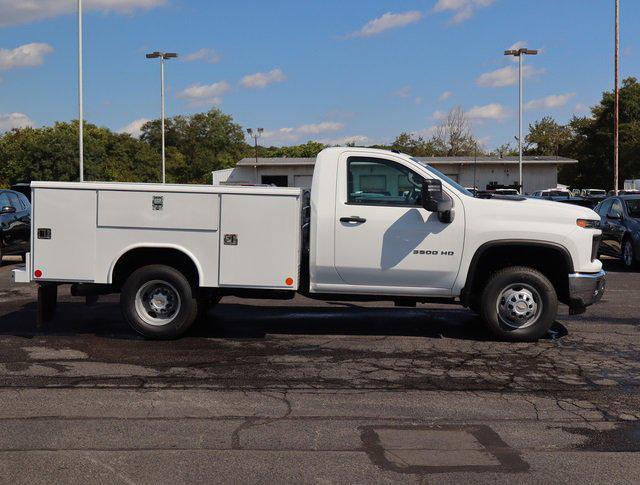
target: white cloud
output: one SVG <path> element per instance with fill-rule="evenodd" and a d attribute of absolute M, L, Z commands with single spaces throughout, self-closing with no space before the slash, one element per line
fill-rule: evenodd
<path fill-rule="evenodd" d="M 579 102 L 575 105 L 573 112 L 574 110 L 574 114 L 584 114 L 589 112 L 589 108 L 586 104 Z"/>
<path fill-rule="evenodd" d="M 271 131 L 265 131 L 263 134 L 263 138 L 271 140 L 274 143 L 288 143 L 295 142 L 305 137 L 309 138 L 315 135 L 320 135 L 324 133 L 336 132 L 342 130 L 345 126 L 343 123 L 331 121 L 321 122 L 322 123 L 300 125 L 296 127 L 286 127 Z"/>
<path fill-rule="evenodd" d="M 518 68 L 514 66 L 508 66 L 489 72 L 481 74 L 475 81 L 478 86 L 485 87 L 503 87 L 515 85 L 518 81 Z M 529 78 L 544 73 L 545 69 L 535 69 L 531 66 L 525 65 L 523 68 L 523 78 Z"/>
<path fill-rule="evenodd" d="M 498 103 L 493 103 L 489 104 L 486 104 L 482 106 L 473 106 L 470 110 L 465 113 L 470 120 L 475 120 L 479 121 L 488 120 L 496 120 L 501 121 L 510 116 L 509 111 L 502 105 Z"/>
<path fill-rule="evenodd" d="M 453 93 L 450 91 L 446 90 L 440 95 L 438 99 L 441 101 L 445 101 L 452 97 Z"/>
<path fill-rule="evenodd" d="M 447 118 L 447 113 L 443 111 L 439 110 L 436 110 L 432 115 L 432 117 L 434 120 L 441 121 Z"/>
<path fill-rule="evenodd" d="M 21 128 L 30 127 L 34 126 L 34 122 L 26 114 L 14 112 L 15 113 L 4 114 L 0 114 L 0 133 L 9 131 L 15 128 Z"/>
<path fill-rule="evenodd" d="M 474 14 L 476 10 L 490 6 L 494 0 L 438 0 L 433 9 L 435 13 L 450 11 L 454 14 L 449 23 L 453 25 L 459 24 L 471 18 Z"/>
<path fill-rule="evenodd" d="M 53 47 L 45 43 L 30 43 L 11 49 L 0 49 L 0 70 L 7 70 L 20 67 L 29 67 L 41 65 L 44 61 L 44 56 L 54 51 Z"/>
<path fill-rule="evenodd" d="M 438 128 L 437 126 L 431 126 L 424 129 L 412 132 L 412 135 L 421 137 L 425 139 L 430 139 L 436 132 Z"/>
<path fill-rule="evenodd" d="M 137 138 L 141 137 L 142 131 L 142 127 L 151 120 L 146 118 L 141 118 L 136 120 L 135 120 L 118 130 L 121 133 L 127 133 Z"/>
<path fill-rule="evenodd" d="M 551 95 L 541 98 L 529 101 L 525 104 L 524 108 L 527 110 L 548 109 L 552 109 L 564 106 L 571 99 L 575 96 L 575 93 L 564 93 L 566 94 Z"/>
<path fill-rule="evenodd" d="M 493 103 L 485 105 L 479 106 L 474 106 L 464 114 L 471 120 L 483 121 L 486 120 L 496 120 L 500 121 L 509 117 L 510 115 L 507 109 L 502 105 L 498 103 Z"/>
<path fill-rule="evenodd" d="M 218 105 L 222 103 L 222 96 L 231 90 L 230 84 L 224 81 L 213 83 L 214 84 L 204 85 L 196 83 L 179 92 L 177 95 L 178 98 L 185 99 L 193 106 L 214 105 Z"/>
<path fill-rule="evenodd" d="M 0 0 L 0 26 L 17 25 L 41 20 L 75 12 L 77 8 L 77 2 L 70 0 Z M 155 8 L 167 4 L 167 0 L 84 0 L 83 7 L 87 10 L 95 10 L 105 12 L 115 12 L 123 14 L 131 14 L 135 11 Z"/>
<path fill-rule="evenodd" d="M 261 89 L 266 87 L 270 84 L 286 81 L 286 77 L 281 69 L 274 69 L 268 72 L 260 72 L 243 77 L 240 82 L 245 88 L 254 89 Z"/>
<path fill-rule="evenodd" d="M 336 138 L 329 139 L 325 139 L 317 140 L 321 143 L 332 146 L 343 146 L 350 145 L 363 146 L 371 144 L 371 140 L 368 136 L 362 135 L 353 135 L 351 136 L 347 136 Z"/>
<path fill-rule="evenodd" d="M 422 19 L 423 15 L 420 11 L 407 11 L 409 12 L 397 13 L 388 12 L 381 16 L 370 21 L 359 30 L 346 35 L 345 38 L 368 37 L 379 34 L 385 31 L 392 29 L 400 28 L 419 21 Z"/>
<path fill-rule="evenodd" d="M 391 94 L 396 97 L 406 98 L 410 96 L 411 92 L 411 87 L 407 85 L 402 87 L 396 91 Z"/>
<path fill-rule="evenodd" d="M 198 61 L 202 61 L 206 63 L 213 64 L 220 62 L 222 56 L 213 49 L 207 48 L 203 48 L 196 51 L 185 56 L 183 59 L 188 62 Z"/>

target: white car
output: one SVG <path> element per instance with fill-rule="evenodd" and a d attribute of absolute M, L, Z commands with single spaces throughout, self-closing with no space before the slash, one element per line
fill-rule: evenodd
<path fill-rule="evenodd" d="M 175 338 L 185 333 L 199 314 L 226 294 L 254 298 L 292 298 L 295 292 L 320 300 L 387 300 L 403 306 L 422 302 L 457 302 L 479 313 L 490 330 L 500 339 L 528 341 L 543 337 L 556 318 L 558 301 L 568 304 L 572 313 L 579 313 L 602 297 L 605 275 L 596 254 L 601 233 L 598 214 L 586 208 L 521 197 L 486 199 L 474 198 L 467 190 L 429 165 L 404 154 L 383 150 L 347 147 L 327 148 L 317 156 L 311 193 L 296 188 L 214 186 L 111 183 L 33 182 L 32 246 L 25 267 L 12 271 L 16 283 L 38 282 L 42 319 L 51 313 L 59 285 L 72 284 L 72 293 L 92 297 L 98 294 L 119 293 L 123 316 L 138 333 L 153 338 Z"/>

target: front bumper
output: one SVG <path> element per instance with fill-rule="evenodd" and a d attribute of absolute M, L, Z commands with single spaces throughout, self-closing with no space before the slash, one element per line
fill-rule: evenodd
<path fill-rule="evenodd" d="M 580 310 L 599 301 L 604 294 L 606 282 L 606 273 L 602 270 L 597 273 L 574 273 L 569 275 L 569 288 L 570 306 L 572 310 Z"/>

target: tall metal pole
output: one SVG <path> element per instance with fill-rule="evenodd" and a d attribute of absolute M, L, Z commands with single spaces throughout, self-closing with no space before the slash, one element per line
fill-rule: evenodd
<path fill-rule="evenodd" d="M 524 194 L 523 179 L 523 61 L 524 55 L 518 55 L 519 63 L 519 135 L 518 139 L 519 145 L 519 176 L 520 194 Z"/>
<path fill-rule="evenodd" d="M 166 176 L 165 172 L 166 166 L 165 143 L 165 85 L 164 62 L 164 57 L 161 57 L 161 129 L 162 171 L 162 183 L 165 184 L 166 182 Z"/>
<path fill-rule="evenodd" d="M 80 182 L 84 182 L 84 157 L 83 128 L 84 121 L 83 108 L 83 23 L 82 0 L 78 0 L 78 91 L 79 113 L 78 129 L 79 145 L 79 176 Z"/>
<path fill-rule="evenodd" d="M 619 0 L 615 0 L 615 69 L 614 110 L 614 191 L 615 195 L 618 195 L 619 173 Z"/>

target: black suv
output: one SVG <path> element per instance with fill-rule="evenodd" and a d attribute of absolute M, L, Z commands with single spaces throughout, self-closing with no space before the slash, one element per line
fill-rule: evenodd
<path fill-rule="evenodd" d="M 18 192 L 0 189 L 0 265 L 4 255 L 21 255 L 24 261 L 26 253 L 30 251 L 30 236 L 31 206 L 27 197 Z"/>
<path fill-rule="evenodd" d="M 628 269 L 637 267 L 640 260 L 640 195 L 623 195 L 609 198 L 601 202 L 594 210 L 601 216 L 602 239 L 599 253 L 620 258 Z"/>

